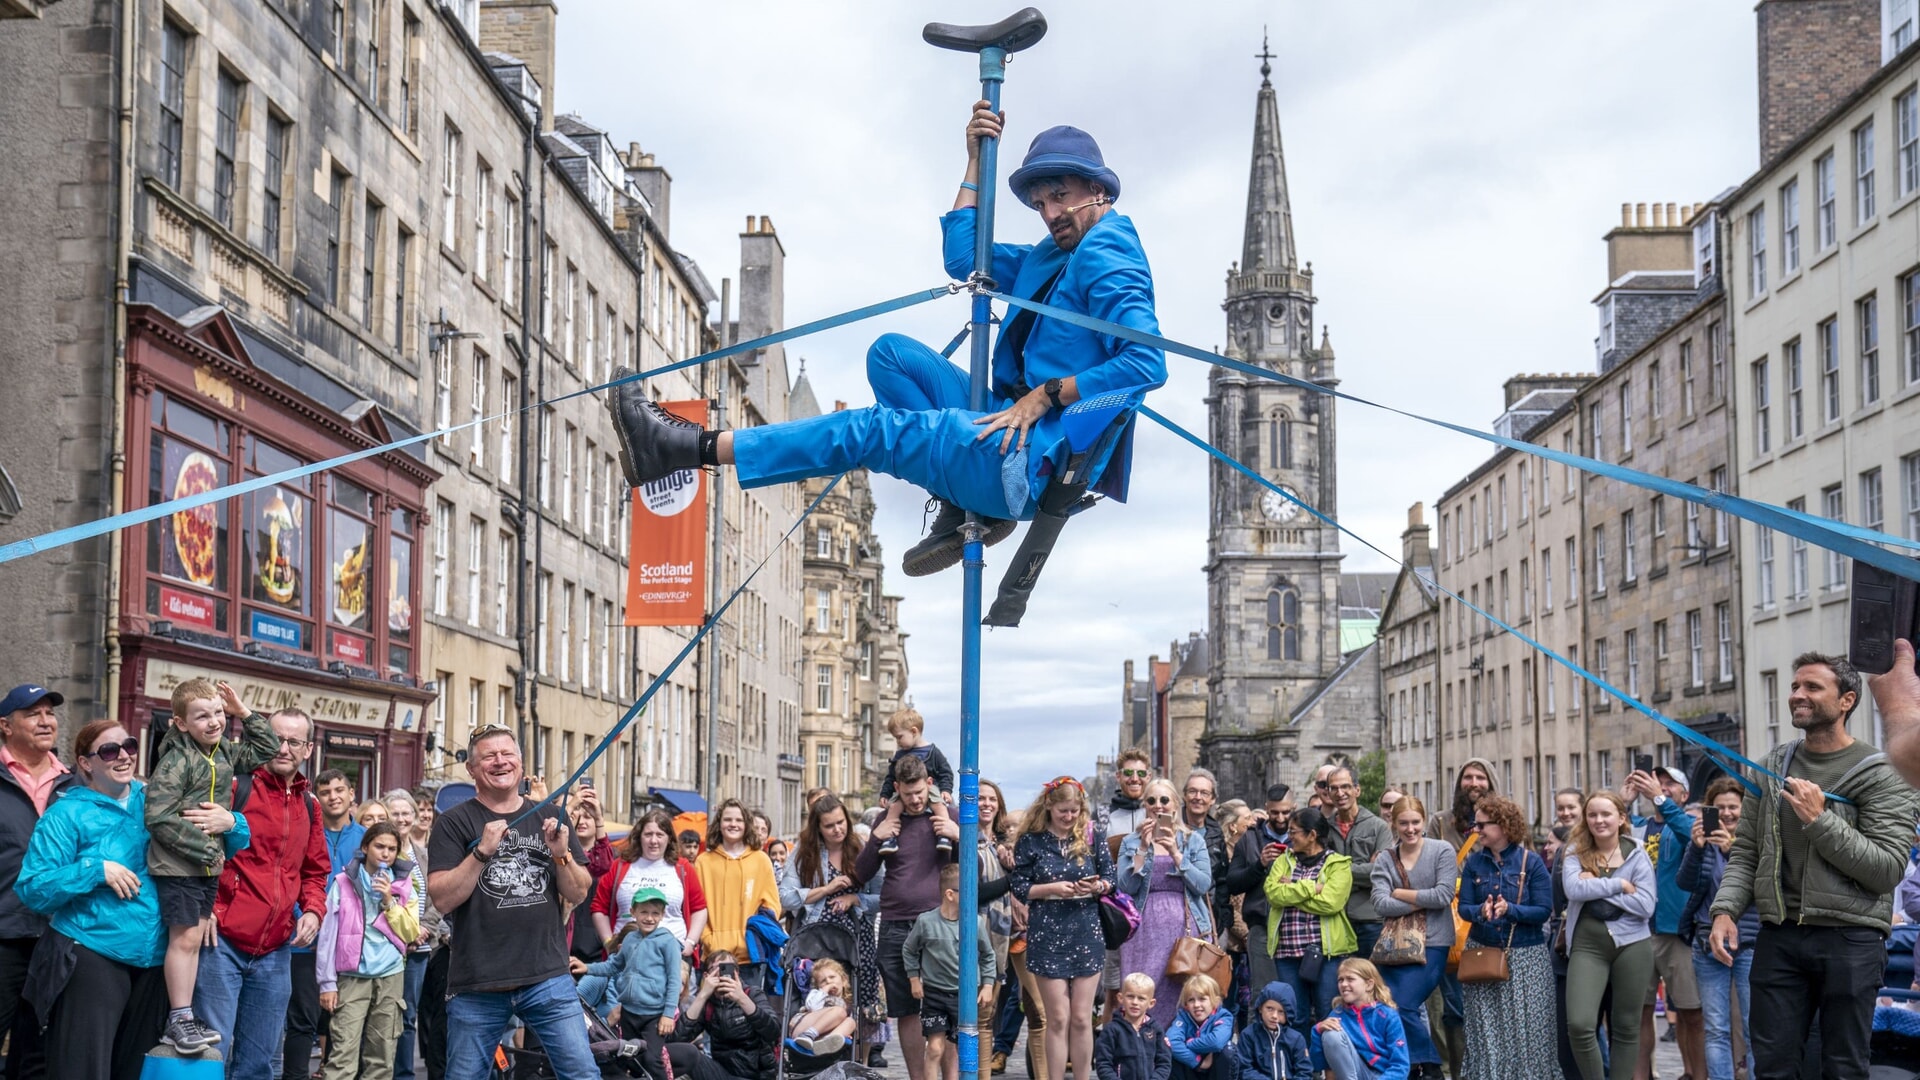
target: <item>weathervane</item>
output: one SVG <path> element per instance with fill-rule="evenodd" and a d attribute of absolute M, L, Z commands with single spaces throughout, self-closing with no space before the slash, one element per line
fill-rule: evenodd
<path fill-rule="evenodd" d="M 1270 85 L 1271 66 L 1270 61 L 1277 57 L 1269 51 L 1267 28 L 1263 25 L 1263 34 L 1262 53 L 1255 56 L 1263 61 L 1260 70 L 1263 77 L 1263 85 Z"/>

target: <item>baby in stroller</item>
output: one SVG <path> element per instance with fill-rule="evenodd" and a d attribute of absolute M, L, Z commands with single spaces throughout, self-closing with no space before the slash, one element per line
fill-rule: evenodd
<path fill-rule="evenodd" d="M 851 978 L 846 968 L 835 959 L 819 958 L 811 963 L 811 988 L 806 993 L 802 1011 L 795 1015 L 790 1025 L 790 1042 L 796 1048 L 809 1055 L 830 1055 L 839 1051 L 857 1033 L 857 1024 L 850 1011 L 848 1001 Z"/>

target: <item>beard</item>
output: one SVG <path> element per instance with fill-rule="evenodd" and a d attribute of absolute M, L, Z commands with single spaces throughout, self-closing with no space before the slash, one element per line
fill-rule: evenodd
<path fill-rule="evenodd" d="M 1453 807 L 1451 812 L 1456 829 L 1463 834 L 1467 831 L 1472 822 L 1476 804 L 1486 793 L 1483 789 L 1459 787 L 1456 791 Z"/>

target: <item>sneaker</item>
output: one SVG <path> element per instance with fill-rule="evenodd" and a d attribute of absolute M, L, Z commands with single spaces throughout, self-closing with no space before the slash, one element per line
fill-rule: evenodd
<path fill-rule="evenodd" d="M 207 1028 L 191 1016 L 169 1022 L 159 1040 L 182 1054 L 199 1054 L 220 1041 L 219 1034 Z"/>
<path fill-rule="evenodd" d="M 882 840 L 877 850 L 878 857 L 885 859 L 897 854 L 899 850 L 899 843 L 897 834 Z"/>
<path fill-rule="evenodd" d="M 679 471 L 700 468 L 699 442 L 702 431 L 699 425 L 675 416 L 647 397 L 645 389 L 638 380 L 617 384 L 608 393 L 607 406 L 620 440 L 620 460 L 628 485 L 636 488 Z"/>
<path fill-rule="evenodd" d="M 1007 1069 L 1009 1057 L 1008 1053 L 1001 1051 L 995 1051 L 990 1058 L 990 1075 L 999 1075 L 1005 1073 Z"/>
<path fill-rule="evenodd" d="M 847 1041 L 845 1036 L 837 1034 L 829 1034 L 809 1040 L 809 1045 L 812 1053 L 817 1056 L 835 1054 L 846 1045 Z"/>
<path fill-rule="evenodd" d="M 964 540 L 961 530 L 965 520 L 965 510 L 938 497 L 929 500 L 928 506 L 935 514 L 924 538 L 905 553 L 901 564 L 905 576 L 916 577 L 932 575 L 959 563 L 964 555 Z M 983 543 L 987 546 L 998 544 L 1012 534 L 1016 526 L 1015 521 L 983 517 Z"/>
<path fill-rule="evenodd" d="M 954 847 L 953 842 L 948 838 L 943 836 L 937 838 L 936 843 L 937 852 L 942 856 L 951 857 L 954 851 Z"/>

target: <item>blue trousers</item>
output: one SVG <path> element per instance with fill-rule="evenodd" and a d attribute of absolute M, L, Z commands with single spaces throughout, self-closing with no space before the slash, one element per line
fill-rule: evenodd
<path fill-rule="evenodd" d="M 1276 956 L 1274 960 L 1277 979 L 1291 986 L 1300 1007 L 1289 1012 L 1288 1021 L 1310 1044 L 1312 1025 L 1326 1018 L 1330 1013 L 1331 1004 L 1337 995 L 1338 966 L 1343 957 L 1325 957 L 1317 981 L 1310 983 L 1300 975 L 1301 958 Z"/>
<path fill-rule="evenodd" d="M 1353 1045 L 1344 1028 L 1322 1033 L 1321 1040 L 1323 1057 L 1334 1080 L 1375 1080 L 1376 1074 L 1367 1063 L 1363 1055 Z"/>
<path fill-rule="evenodd" d="M 751 488 L 834 475 L 858 466 L 900 478 L 960 507 L 996 518 L 1030 519 L 1034 512 L 1025 450 L 1000 454 L 1000 435 L 976 442 L 981 429 L 973 422 L 984 414 L 968 410 L 968 374 L 931 348 L 904 335 L 887 334 L 878 339 L 868 352 L 868 376 L 878 404 L 870 408 L 843 410 L 787 423 L 735 429 L 733 449 L 739 483 Z M 995 412 L 1009 403 L 998 397 L 988 404 Z"/>
<path fill-rule="evenodd" d="M 1403 1026 L 1411 1063 L 1441 1064 L 1441 1060 L 1429 1028 L 1425 1005 L 1445 973 L 1448 946 L 1428 946 L 1423 964 L 1386 965 L 1380 968 L 1382 978 L 1393 995 Z"/>
<path fill-rule="evenodd" d="M 589 1046 L 582 1008 L 572 977 L 561 975 L 507 992 L 463 992 L 447 999 L 448 1055 L 446 1074 L 449 1080 L 484 1080 L 491 1075 L 494 1047 L 509 1033 L 512 1017 L 518 1016 L 539 1039 L 557 1080 L 598 1080 L 600 1075 Z"/>
<path fill-rule="evenodd" d="M 292 988 L 290 972 L 291 946 L 284 946 L 257 958 L 236 948 L 222 935 L 213 947 L 201 950 L 193 1004 L 196 1017 L 222 1036 L 221 1049 L 228 1061 L 228 1080 L 272 1080 L 282 1051 L 288 1003 Z"/>
<path fill-rule="evenodd" d="M 1725 965 L 1712 955 L 1705 934 L 1696 934 L 1692 961 L 1702 1000 L 1708 1080 L 1733 1080 L 1737 1063 L 1733 1056 L 1732 1023 L 1732 994 L 1738 994 L 1743 1038 L 1746 1034 L 1752 1005 L 1750 979 L 1755 949 L 1747 942 L 1735 953 L 1733 966 Z M 1754 1074 L 1751 1050 L 1744 1061 L 1750 1076 Z"/>

